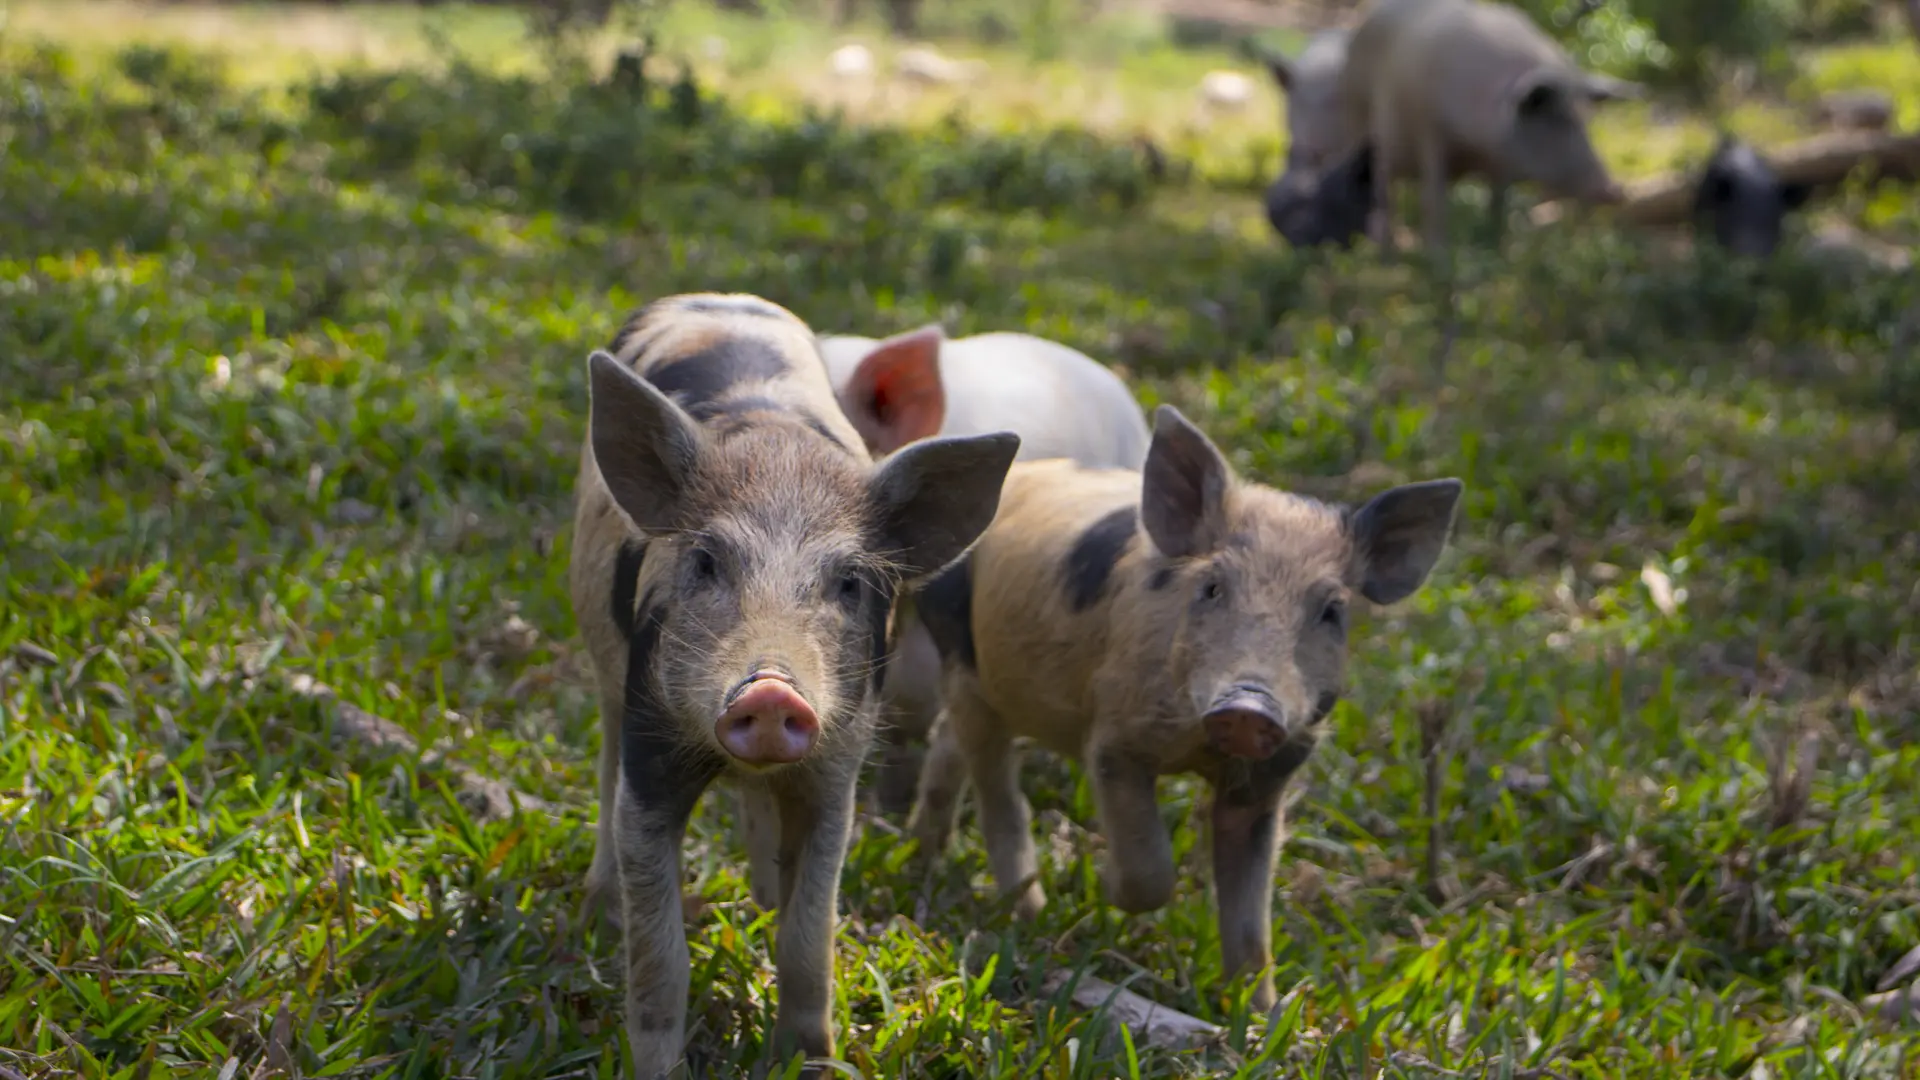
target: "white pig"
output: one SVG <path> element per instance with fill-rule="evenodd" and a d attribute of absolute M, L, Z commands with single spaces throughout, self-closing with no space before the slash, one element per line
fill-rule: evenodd
<path fill-rule="evenodd" d="M 947 340 L 938 324 L 882 339 L 832 334 L 816 339 L 841 407 L 876 458 L 923 437 L 1009 430 L 1021 436 L 1020 459 L 1068 458 L 1086 467 L 1136 469 L 1143 465 L 1151 438 L 1143 412 L 1128 386 L 1106 366 L 1065 345 L 1025 334 L 998 332 Z M 905 811 L 918 773 L 918 755 L 907 744 L 924 736 L 939 710 L 939 658 L 907 599 L 896 620 L 897 644 L 881 692 L 888 719 L 886 760 L 880 776 L 880 801 L 883 808 Z"/>

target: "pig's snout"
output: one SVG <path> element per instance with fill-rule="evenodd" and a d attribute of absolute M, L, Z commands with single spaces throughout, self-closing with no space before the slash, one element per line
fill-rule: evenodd
<path fill-rule="evenodd" d="M 1202 718 L 1209 743 L 1218 750 L 1231 756 L 1259 760 L 1272 756 L 1288 741 L 1289 733 L 1280 704 L 1264 689 L 1246 684 L 1231 688 L 1217 699 Z"/>
<path fill-rule="evenodd" d="M 820 725 L 817 714 L 790 677 L 781 672 L 763 669 L 749 676 L 730 693 L 716 725 L 716 734 L 722 747 L 736 759 L 747 765 L 768 766 L 794 763 L 805 758 L 818 740 Z"/>

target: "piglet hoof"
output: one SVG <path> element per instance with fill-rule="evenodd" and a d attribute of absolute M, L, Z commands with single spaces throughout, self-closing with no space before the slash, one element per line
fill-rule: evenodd
<path fill-rule="evenodd" d="M 833 1045 L 825 1015 L 777 1022 L 770 1041 L 770 1054 L 764 1063 L 771 1067 L 772 1075 L 784 1075 L 786 1066 L 797 1054 L 812 1059 L 833 1057 Z M 803 1069 L 801 1073 L 802 1080 L 812 1080 L 830 1075 L 824 1066 L 815 1065 Z"/>
<path fill-rule="evenodd" d="M 579 914 L 582 920 L 588 922 L 599 920 L 607 928 L 617 933 L 623 929 L 622 907 L 617 882 L 596 877 L 590 873 L 586 880 Z"/>
<path fill-rule="evenodd" d="M 1043 891 L 1037 883 L 1030 883 L 1026 889 L 1022 890 L 1013 903 L 1012 912 L 1015 918 L 1021 921 L 1030 921 L 1036 918 L 1045 907 L 1046 899 Z"/>

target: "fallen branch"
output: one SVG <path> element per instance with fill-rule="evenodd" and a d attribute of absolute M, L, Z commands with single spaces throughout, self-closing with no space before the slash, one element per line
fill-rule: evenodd
<path fill-rule="evenodd" d="M 1132 991 L 1087 974 L 1080 974 L 1070 999 L 1075 1005 L 1088 1010 L 1107 1009 L 1108 1016 L 1128 1027 L 1137 1042 L 1147 1046 L 1172 1050 L 1196 1049 L 1220 1041 L 1226 1032 L 1221 1027 L 1150 1000 Z M 1055 971 L 1043 979 L 1042 990 L 1048 994 L 1056 993 L 1076 978 L 1074 971 Z"/>
<path fill-rule="evenodd" d="M 332 688 L 303 673 L 289 679 L 288 686 L 295 694 L 310 700 L 332 702 L 335 722 L 333 731 L 337 741 L 351 740 L 360 745 L 409 754 L 421 753 L 417 740 L 398 724 L 340 699 Z M 435 750 L 419 754 L 422 768 L 443 770 L 452 777 L 472 812 L 489 820 L 511 817 L 516 808 L 553 814 L 559 811 L 553 804 L 521 792 L 501 781 L 485 776 Z"/>
<path fill-rule="evenodd" d="M 1839 185 L 1859 166 L 1871 164 L 1885 178 L 1910 181 L 1920 178 L 1920 134 L 1893 135 L 1867 131 L 1840 131 L 1824 133 L 1765 152 L 1767 159 L 1783 182 L 1825 187 Z M 1694 169 L 1666 173 L 1625 183 L 1626 201 L 1611 211 L 1616 219 L 1630 224 L 1655 226 L 1679 224 L 1690 216 L 1698 175 Z M 1534 223 L 1543 225 L 1559 220 L 1570 211 L 1566 200 L 1539 203 L 1529 214 Z"/>

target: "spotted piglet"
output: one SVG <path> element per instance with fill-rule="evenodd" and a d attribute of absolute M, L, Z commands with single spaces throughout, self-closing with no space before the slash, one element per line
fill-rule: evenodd
<path fill-rule="evenodd" d="M 1019 438 L 1009 432 L 922 441 L 876 467 L 839 408 L 809 327 L 783 308 L 752 296 L 700 294 L 667 298 L 638 311 L 606 350 L 590 356 L 591 428 L 582 456 L 570 573 L 573 607 L 596 674 L 602 719 L 599 831 L 587 888 L 597 904 L 613 904 L 626 941 L 626 1028 L 639 1080 L 661 1078 L 682 1059 L 690 969 L 682 913 L 680 850 L 695 803 L 714 779 L 730 778 L 743 788 L 754 881 L 777 884 L 779 1012 L 771 1041 L 777 1054 L 831 1055 L 832 945 L 839 874 L 850 837 L 856 775 L 869 743 L 896 595 L 962 554 L 991 520 Z"/>
<path fill-rule="evenodd" d="M 1107 850 L 1106 889 L 1116 906 L 1138 913 L 1166 905 L 1176 882 L 1172 847 L 1154 797 L 1157 776 L 1195 772 L 1211 783 L 1212 865 L 1225 973 L 1259 973 L 1253 1003 L 1266 1009 L 1276 1000 L 1269 966 L 1272 871 L 1282 831 L 1282 789 L 1315 745 L 1320 725 L 1344 690 L 1350 596 L 1390 605 L 1417 591 L 1445 547 L 1463 485 L 1449 478 L 1395 487 L 1350 510 L 1237 479 L 1218 449 L 1173 407 L 1159 406 L 1144 471 L 1086 470 L 1058 460 L 1016 464 L 1008 475 L 998 516 L 973 550 L 922 590 L 919 610 L 943 657 L 945 708 L 935 728 L 909 828 L 927 858 L 946 844 L 964 783 L 972 784 L 992 875 L 1022 916 L 1036 913 L 1044 903 L 1013 739 L 1025 737 L 1087 769 Z"/>

